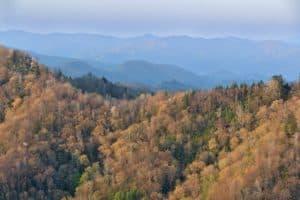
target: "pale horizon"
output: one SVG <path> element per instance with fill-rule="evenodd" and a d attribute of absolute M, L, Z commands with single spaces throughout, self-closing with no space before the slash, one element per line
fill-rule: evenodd
<path fill-rule="evenodd" d="M 193 37 L 237 37 L 253 39 L 292 40 L 296 39 L 300 36 L 299 23 L 299 3 L 295 0 L 272 0 L 258 1 L 260 0 L 245 1 L 229 0 L 225 1 L 217 0 L 204 0 L 200 1 L 192 0 L 185 1 L 171 0 L 158 1 L 132 0 L 121 2 L 114 0 L 106 0 L 102 1 L 90 0 L 85 1 L 79 0 L 61 2 L 57 0 L 52 1 L 22 0 L 2 1 L 0 3 L 0 30 L 22 30 L 27 32 L 44 33 L 82 33 L 108 35 L 123 37 L 127 37 L 138 36 L 146 34 L 152 34 L 161 36 L 178 35 L 185 35 Z"/>

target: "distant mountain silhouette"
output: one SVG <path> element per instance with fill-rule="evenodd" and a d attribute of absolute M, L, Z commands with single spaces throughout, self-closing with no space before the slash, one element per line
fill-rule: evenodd
<path fill-rule="evenodd" d="M 140 83 L 154 85 L 160 84 L 163 82 L 175 80 L 185 85 L 190 85 L 200 87 L 209 87 L 212 85 L 226 83 L 238 80 L 242 82 L 268 78 L 275 74 L 282 74 L 289 80 L 296 80 L 300 71 L 300 46 L 295 44 L 289 44 L 279 41 L 256 41 L 232 37 L 207 39 L 183 36 L 160 37 L 153 35 L 146 35 L 128 38 L 122 38 L 90 34 L 66 34 L 62 33 L 44 34 L 29 33 L 20 31 L 8 31 L 4 32 L 0 32 L 0 42 L 8 46 L 25 50 L 43 55 L 47 55 L 50 57 L 38 56 L 41 62 L 55 68 L 60 68 L 67 74 L 74 76 L 79 76 L 91 72 L 96 75 L 104 76 L 111 80 L 129 83 Z M 169 65 L 157 65 L 152 63 L 165 63 Z"/>
<path fill-rule="evenodd" d="M 62 71 L 65 75 L 73 77 L 80 77 L 86 75 L 87 73 L 91 73 L 99 77 L 105 77 L 115 82 L 120 82 L 128 84 L 132 84 L 143 85 L 148 86 L 154 89 L 156 88 L 163 89 L 160 84 L 166 82 L 173 80 L 183 83 L 186 85 L 190 85 L 195 88 L 199 88 L 210 87 L 209 81 L 205 81 L 202 77 L 194 74 L 179 67 L 171 65 L 157 64 L 139 60 L 132 61 L 128 61 L 122 64 L 106 64 L 94 61 L 95 62 L 81 60 L 77 59 L 57 57 L 46 56 L 38 54 L 34 54 L 38 61 L 46 65 L 54 70 L 58 70 Z M 184 88 L 186 89 L 191 86 Z"/>
<path fill-rule="evenodd" d="M 39 54 L 33 54 L 36 59 L 50 68 L 50 69 L 62 71 L 65 75 L 73 77 L 80 77 L 86 75 L 87 73 L 91 73 L 99 77 L 105 77 L 115 82 L 120 82 L 124 84 L 135 85 L 151 88 L 154 90 L 158 90 L 163 89 L 173 91 L 185 89 L 200 89 L 211 88 L 218 85 L 227 85 L 233 82 L 242 83 L 242 82 L 249 83 L 254 81 L 265 80 L 269 77 L 258 74 L 251 74 L 239 75 L 229 71 L 223 70 L 212 73 L 209 73 L 205 75 L 198 75 L 174 65 L 160 64 L 151 63 L 146 61 L 138 60 L 127 61 L 122 64 L 109 64 L 96 61 L 90 61 L 71 58 L 66 58 L 54 56 L 47 56 Z"/>
<path fill-rule="evenodd" d="M 174 79 L 175 80 L 167 81 L 163 82 L 158 85 L 156 89 L 159 90 L 176 91 L 184 91 L 189 89 L 193 89 L 196 87 L 192 86 L 186 85 Z"/>

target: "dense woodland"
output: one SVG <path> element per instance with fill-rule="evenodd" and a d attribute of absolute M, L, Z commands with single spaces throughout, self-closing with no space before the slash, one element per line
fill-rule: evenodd
<path fill-rule="evenodd" d="M 59 79 L 29 56 L 21 52 L 0 48 L 0 199 L 32 199 L 117 200 L 164 200 L 231 200 L 235 199 L 254 200 L 260 199 L 297 200 L 300 195 L 300 164 L 299 156 L 300 150 L 299 135 L 300 113 L 300 82 L 287 84 L 281 76 L 275 76 L 268 82 L 249 85 L 235 85 L 225 88 L 220 87 L 207 91 L 193 91 L 173 93 L 159 92 L 154 95 L 143 94 L 133 100 L 107 98 L 94 93 L 86 93 L 74 88 L 67 81 Z"/>
<path fill-rule="evenodd" d="M 72 86 L 81 90 L 83 91 L 81 92 L 95 93 L 99 94 L 107 98 L 111 97 L 121 99 L 130 99 L 135 98 L 141 94 L 144 93 L 148 93 L 151 91 L 145 88 L 134 86 L 126 86 L 121 84 L 109 82 L 105 77 L 99 78 L 91 73 L 89 73 L 80 77 L 74 77 L 76 78 L 68 77 L 67 77 L 59 71 L 55 71 L 54 74 L 57 78 L 66 81 L 70 82 Z"/>

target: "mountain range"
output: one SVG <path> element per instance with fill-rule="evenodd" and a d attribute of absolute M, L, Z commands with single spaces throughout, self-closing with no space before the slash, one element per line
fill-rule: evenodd
<path fill-rule="evenodd" d="M 275 74 L 281 74 L 288 80 L 293 80 L 297 79 L 300 71 L 300 46 L 296 44 L 285 43 L 281 41 L 258 41 L 233 37 L 221 38 L 200 38 L 185 36 L 177 36 L 161 37 L 153 35 L 147 35 L 125 38 L 92 34 L 74 34 L 62 33 L 42 34 L 17 31 L 4 31 L 0 33 L 0 43 L 10 47 L 26 50 L 30 52 L 42 63 L 52 68 L 60 69 L 68 75 L 76 77 L 86 74 L 90 72 L 98 76 L 104 76 L 113 81 L 132 84 L 144 84 L 153 87 L 159 87 L 167 82 L 185 85 L 185 88 L 209 88 L 221 84 L 227 84 L 233 82 L 250 82 L 260 80 L 265 80 Z"/>

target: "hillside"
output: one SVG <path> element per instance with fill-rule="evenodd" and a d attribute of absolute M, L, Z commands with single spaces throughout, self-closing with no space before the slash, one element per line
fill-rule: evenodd
<path fill-rule="evenodd" d="M 155 87 L 161 83 L 166 81 L 170 81 L 175 79 L 180 82 L 182 82 L 188 85 L 191 85 L 198 88 L 202 87 L 206 87 L 208 83 L 199 76 L 196 75 L 179 67 L 171 65 L 161 64 L 157 64 L 144 61 L 132 60 L 133 61 L 128 61 L 120 65 L 110 69 L 113 72 L 120 74 L 125 82 L 132 82 L 141 83 Z"/>
<path fill-rule="evenodd" d="M 49 68 L 53 70 L 60 70 L 64 75 L 73 77 L 74 78 L 79 77 L 85 75 L 89 73 L 92 73 L 100 77 L 105 76 L 103 77 L 107 77 L 111 75 L 105 70 L 106 66 L 106 64 L 98 62 L 94 62 L 90 63 L 87 61 L 79 59 L 74 58 L 70 58 L 58 56 L 51 56 L 34 53 L 31 53 L 34 58 L 40 63 L 45 65 Z"/>
<path fill-rule="evenodd" d="M 300 82 L 289 84 L 285 83 L 281 76 L 275 76 L 266 83 L 260 83 L 249 85 L 235 85 L 225 88 L 219 87 L 213 90 L 205 91 L 169 93 L 161 92 L 154 95 L 142 95 L 132 100 L 107 99 L 94 93 L 82 93 L 67 82 L 59 79 L 29 56 L 21 52 L 0 47 L 0 199 L 97 199 L 128 200 L 151 199 L 155 200 L 204 199 L 228 200 L 237 199 L 286 199 L 297 200 L 300 192 L 299 162 Z"/>

